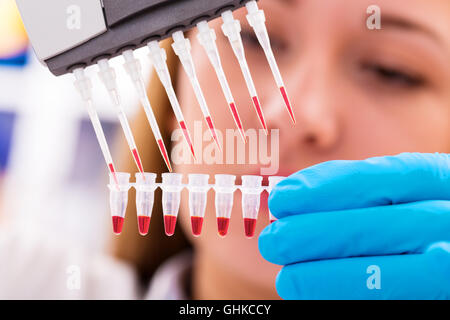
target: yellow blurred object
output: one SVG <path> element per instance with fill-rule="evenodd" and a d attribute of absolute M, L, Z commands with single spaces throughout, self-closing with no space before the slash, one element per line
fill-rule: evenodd
<path fill-rule="evenodd" d="M 14 0 L 0 0 L 0 58 L 12 57 L 23 52 L 26 48 L 28 44 L 28 38 L 19 13 Z"/>

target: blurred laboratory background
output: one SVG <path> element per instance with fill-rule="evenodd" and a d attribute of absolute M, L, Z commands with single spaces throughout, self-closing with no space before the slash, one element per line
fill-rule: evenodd
<path fill-rule="evenodd" d="M 68 242 L 84 250 L 95 251 L 103 250 L 110 235 L 110 218 L 108 213 L 107 170 L 92 127 L 83 104 L 73 85 L 73 78 L 70 74 L 56 78 L 37 60 L 30 45 L 14 0 L 0 0 L 0 221 L 7 221 L 9 225 L 14 225 L 23 237 L 33 234 Z M 117 144 L 121 138 L 117 121 L 106 92 L 102 87 L 93 67 L 87 70 L 98 90 L 94 90 L 95 107 L 99 113 L 114 159 L 118 158 Z M 127 115 L 131 121 L 139 107 L 131 82 L 126 81 L 127 77 L 123 68 L 116 68 L 119 80 Z M 151 66 L 145 50 L 135 52 L 140 57 L 148 80 Z M 113 64 L 122 64 L 121 59 L 114 59 Z"/>

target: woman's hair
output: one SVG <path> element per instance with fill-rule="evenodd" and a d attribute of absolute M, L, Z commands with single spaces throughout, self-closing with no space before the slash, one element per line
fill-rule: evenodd
<path fill-rule="evenodd" d="M 149 234 L 144 237 L 139 234 L 137 227 L 137 219 L 135 201 L 135 189 L 130 189 L 129 200 L 123 232 L 120 236 L 113 239 L 113 252 L 115 256 L 134 266 L 142 283 L 146 283 L 158 267 L 169 257 L 190 247 L 189 243 L 180 228 L 173 237 L 168 237 L 164 234 L 163 217 L 161 203 L 161 192 L 159 188 L 155 193 L 155 200 Z M 132 127 L 137 145 L 140 151 L 145 171 L 157 173 L 159 178 L 161 173 L 168 172 L 151 131 L 147 118 L 142 107 L 140 112 L 133 122 Z M 153 70 L 148 91 L 148 95 L 166 145 L 170 154 L 170 142 L 172 109 L 164 89 L 155 72 Z M 120 162 L 118 170 L 126 172 L 136 172 L 136 166 L 129 153 L 128 147 L 124 144 L 120 146 L 121 154 L 125 160 Z M 167 62 L 174 82 L 177 78 L 178 66 L 176 57 L 170 48 L 169 41 L 163 41 L 162 46 L 167 50 Z"/>

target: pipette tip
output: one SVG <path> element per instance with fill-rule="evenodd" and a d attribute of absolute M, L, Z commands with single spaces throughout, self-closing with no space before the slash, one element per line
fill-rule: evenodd
<path fill-rule="evenodd" d="M 151 219 L 149 216 L 138 216 L 138 227 L 140 235 L 144 236 L 148 234 L 149 230 L 150 223 Z"/>
<path fill-rule="evenodd" d="M 192 216 L 191 218 L 191 222 L 192 232 L 195 237 L 199 237 L 201 234 L 203 223 L 204 218 L 202 217 Z"/>
<path fill-rule="evenodd" d="M 234 102 L 233 102 L 229 104 L 229 106 L 236 124 L 238 128 L 242 139 L 244 143 L 245 145 L 247 141 L 246 139 L 245 132 L 245 131 L 243 128 L 243 126 L 239 115 L 235 104 Z"/>
<path fill-rule="evenodd" d="M 113 216 L 112 218 L 113 230 L 114 234 L 119 235 L 121 234 L 123 228 L 124 218 L 119 216 Z"/>
<path fill-rule="evenodd" d="M 296 121 L 294 113 L 288 96 L 286 91 L 285 87 L 280 87 L 280 91 L 281 93 L 285 103 L 291 119 L 294 125 L 295 123 L 296 125 Z"/>
<path fill-rule="evenodd" d="M 113 177 L 117 190 L 120 190 L 119 185 L 119 184 L 115 170 L 114 165 L 111 163 L 109 163 L 108 166 L 109 170 Z"/>
<path fill-rule="evenodd" d="M 219 149 L 220 152 L 222 152 L 222 148 L 218 140 L 218 138 L 216 132 L 215 127 L 210 116 L 207 116 L 205 119 L 207 123 L 214 140 L 216 144 Z"/>
<path fill-rule="evenodd" d="M 177 216 L 171 215 L 164 215 L 164 220 L 165 232 L 167 236 L 173 236 L 175 232 L 176 224 L 177 220 Z"/>
<path fill-rule="evenodd" d="M 190 134 L 188 130 L 184 121 L 180 121 L 179 124 L 183 132 L 184 137 L 189 147 L 194 160 L 197 160 L 194 149 Z"/>
<path fill-rule="evenodd" d="M 170 173 L 171 171 L 172 173 L 172 168 L 170 163 L 167 151 L 165 146 L 162 140 L 160 138 L 157 142 L 161 153 L 164 159 L 166 165 Z"/>
<path fill-rule="evenodd" d="M 258 115 L 258 117 L 266 135 L 268 135 L 268 132 L 266 123 L 265 119 L 259 100 L 257 96 L 253 96 L 252 99 L 253 103 Z"/>
<path fill-rule="evenodd" d="M 133 149 L 132 152 L 134 159 L 138 168 L 141 173 L 145 173 L 144 172 L 142 164 L 141 159 L 137 150 L 138 149 Z"/>

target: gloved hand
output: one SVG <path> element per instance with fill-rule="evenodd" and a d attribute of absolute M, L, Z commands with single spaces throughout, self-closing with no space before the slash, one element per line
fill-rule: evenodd
<path fill-rule="evenodd" d="M 443 154 L 419 154 L 415 153 L 389 157 L 379 157 L 361 161 L 334 161 L 323 163 L 301 171 L 287 178 L 276 186 L 269 197 L 269 209 L 279 220 L 267 227 L 259 237 L 259 248 L 264 258 L 273 263 L 284 266 L 277 278 L 276 284 L 279 295 L 285 299 L 450 299 L 450 156 Z"/>

